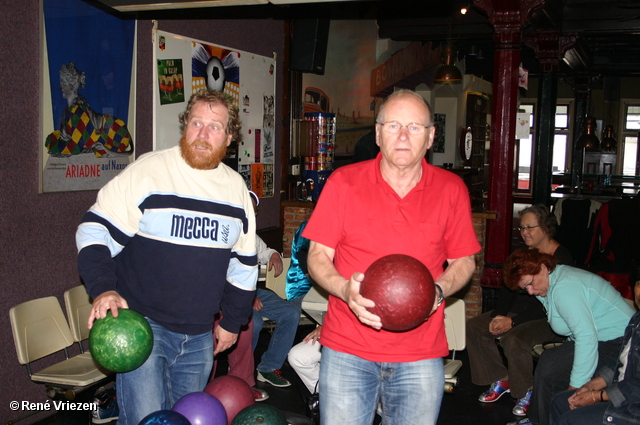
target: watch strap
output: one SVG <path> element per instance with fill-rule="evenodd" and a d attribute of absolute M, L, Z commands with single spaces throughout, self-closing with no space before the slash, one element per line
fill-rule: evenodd
<path fill-rule="evenodd" d="M 443 303 L 445 298 L 441 286 L 438 284 L 434 284 L 436 290 L 436 294 L 438 298 L 437 305 L 438 307 Z"/>

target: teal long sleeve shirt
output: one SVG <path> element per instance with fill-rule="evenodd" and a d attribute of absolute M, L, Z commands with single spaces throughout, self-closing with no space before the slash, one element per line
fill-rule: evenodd
<path fill-rule="evenodd" d="M 552 330 L 558 334 L 566 336 L 575 343 L 574 359 L 569 383 L 573 387 L 580 387 L 591 379 L 596 369 L 598 361 L 598 341 L 609 341 L 623 336 L 625 328 L 634 311 L 611 284 L 593 273 L 581 269 L 559 264 L 549 276 L 549 288 L 546 297 L 537 296 L 547 311 L 547 317 Z"/>

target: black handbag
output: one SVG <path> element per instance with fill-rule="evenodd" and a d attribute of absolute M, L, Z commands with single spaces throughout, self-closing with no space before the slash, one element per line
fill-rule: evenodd
<path fill-rule="evenodd" d="M 307 416 L 310 418 L 315 420 L 319 418 L 320 415 L 319 410 L 319 394 L 317 390 L 318 384 L 317 382 L 313 394 L 309 395 L 306 400 L 307 402 L 306 409 L 307 407 Z"/>

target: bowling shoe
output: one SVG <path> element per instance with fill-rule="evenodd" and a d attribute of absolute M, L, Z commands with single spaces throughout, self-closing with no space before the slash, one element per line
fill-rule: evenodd
<path fill-rule="evenodd" d="M 97 395 L 93 402 L 97 405 L 96 409 L 92 411 L 92 424 L 105 424 L 118 419 L 119 417 L 119 410 L 116 396 L 115 395 L 115 391 L 111 390 L 106 391 Z"/>
<path fill-rule="evenodd" d="M 518 400 L 512 411 L 513 414 L 517 416 L 525 416 L 530 404 L 531 400 L 532 393 L 532 389 L 529 389 L 525 395 L 525 396 L 519 399 Z"/>
<path fill-rule="evenodd" d="M 485 403 L 489 403 L 497 401 L 501 396 L 505 394 L 510 392 L 510 388 L 509 381 L 496 381 L 484 392 L 479 396 L 478 400 Z"/>
<path fill-rule="evenodd" d="M 268 393 L 266 391 L 259 389 L 255 387 L 252 387 L 252 390 L 255 401 L 258 402 L 264 401 L 268 399 L 269 397 Z"/>
<path fill-rule="evenodd" d="M 282 372 L 278 369 L 276 369 L 270 372 L 265 372 L 257 371 L 257 380 L 261 382 L 266 382 L 276 387 L 289 387 L 292 383 L 286 379 L 282 376 Z"/>

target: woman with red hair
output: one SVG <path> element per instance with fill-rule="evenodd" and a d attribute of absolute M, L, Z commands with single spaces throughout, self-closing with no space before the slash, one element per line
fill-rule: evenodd
<path fill-rule="evenodd" d="M 617 355 L 626 326 L 634 311 L 615 288 L 599 276 L 584 270 L 560 264 L 554 257 L 534 249 L 519 249 L 510 255 L 504 265 L 503 276 L 505 285 L 512 290 L 520 289 L 536 297 L 545 307 L 549 324 L 554 332 L 567 337 L 568 341 L 557 347 L 545 351 L 541 356 L 534 375 L 533 395 L 527 418 L 513 424 L 549 424 L 549 406 L 552 396 L 559 391 L 578 388 L 590 380 L 597 368 Z"/>

